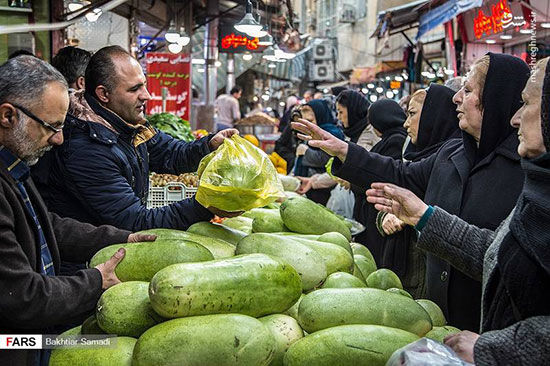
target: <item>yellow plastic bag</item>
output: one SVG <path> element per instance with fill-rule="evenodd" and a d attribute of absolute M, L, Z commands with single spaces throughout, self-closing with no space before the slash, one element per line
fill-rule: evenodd
<path fill-rule="evenodd" d="M 215 151 L 204 157 L 199 164 L 198 173 L 200 179 L 196 199 L 203 207 L 214 207 L 228 212 L 245 211 L 258 207 L 262 207 L 284 196 L 283 187 L 273 163 L 265 153 L 240 136 L 234 134 L 231 138 L 225 139 L 223 144 Z"/>

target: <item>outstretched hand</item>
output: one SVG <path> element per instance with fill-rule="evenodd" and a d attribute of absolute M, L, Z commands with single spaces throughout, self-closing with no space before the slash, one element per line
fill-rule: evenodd
<path fill-rule="evenodd" d="M 408 190 L 389 183 L 373 183 L 370 189 L 366 191 L 368 202 L 373 204 L 377 210 L 393 214 L 406 224 L 414 226 L 419 222 L 422 216 L 428 208 L 426 204 L 412 192 Z"/>
<path fill-rule="evenodd" d="M 345 161 L 348 150 L 348 144 L 314 124 L 304 119 L 298 119 L 298 122 L 292 122 L 291 125 L 292 129 L 298 131 L 297 137 L 305 141 L 307 141 L 309 146 L 319 148 L 324 151 L 329 155 L 338 157 L 343 162 Z"/>

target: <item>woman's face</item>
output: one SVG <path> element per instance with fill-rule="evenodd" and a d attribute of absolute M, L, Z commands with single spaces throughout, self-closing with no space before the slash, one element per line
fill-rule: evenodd
<path fill-rule="evenodd" d="M 339 103 L 336 103 L 337 111 L 337 119 L 341 121 L 345 128 L 348 128 L 349 126 L 348 115 L 348 111 L 347 107 Z"/>
<path fill-rule="evenodd" d="M 306 105 L 304 105 L 300 110 L 303 118 L 307 120 L 312 123 L 317 124 L 317 122 L 313 110 L 310 106 Z"/>
<path fill-rule="evenodd" d="M 481 103 L 481 88 L 478 81 L 480 77 L 479 65 L 476 65 L 468 75 L 464 84 L 460 90 L 453 96 L 453 102 L 457 105 L 456 109 L 458 113 L 459 125 L 460 129 L 473 136 L 476 141 L 479 142 L 481 134 L 481 129 L 483 114 Z"/>
<path fill-rule="evenodd" d="M 511 125 L 518 129 L 519 144 L 518 149 L 518 154 L 524 158 L 535 158 L 546 151 L 542 134 L 541 119 L 541 106 L 542 88 L 545 71 L 548 62 L 546 61 L 535 68 L 531 77 L 527 83 L 522 93 L 523 105 L 516 113 L 511 121 Z"/>
<path fill-rule="evenodd" d="M 415 97 L 410 100 L 407 112 L 408 117 L 402 126 L 407 130 L 407 134 L 410 136 L 412 144 L 416 144 L 418 138 L 418 134 L 419 124 L 423 103 L 420 102 L 421 98 Z"/>

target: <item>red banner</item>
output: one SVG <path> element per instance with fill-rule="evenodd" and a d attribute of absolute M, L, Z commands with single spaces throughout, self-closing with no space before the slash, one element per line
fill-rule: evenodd
<path fill-rule="evenodd" d="M 153 53 L 146 53 L 147 75 L 147 88 L 152 98 L 147 104 L 147 114 L 152 114 L 164 112 L 172 113 L 189 122 L 190 116 L 191 86 L 191 58 L 189 54 Z M 165 96 L 165 110 L 163 110 L 163 87 Z"/>

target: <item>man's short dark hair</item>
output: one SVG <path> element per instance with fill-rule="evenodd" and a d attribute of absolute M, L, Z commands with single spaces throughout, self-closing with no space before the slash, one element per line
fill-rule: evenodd
<path fill-rule="evenodd" d="M 113 61 L 115 57 L 125 56 L 132 57 L 126 50 L 119 46 L 108 46 L 97 51 L 91 58 L 85 72 L 85 88 L 86 92 L 96 97 L 95 91 L 97 87 L 101 85 L 105 87 L 107 91 L 112 92 L 116 85 L 117 80 L 116 79 L 117 76 L 115 64 Z"/>
<path fill-rule="evenodd" d="M 230 94 L 234 94 L 238 93 L 242 91 L 242 88 L 238 86 L 234 86 L 230 91 Z"/>
<path fill-rule="evenodd" d="M 58 70 L 60 71 L 67 81 L 69 85 L 75 83 L 79 77 L 84 76 L 86 68 L 92 56 L 91 52 L 72 46 L 61 48 L 52 60 L 51 64 Z"/>

